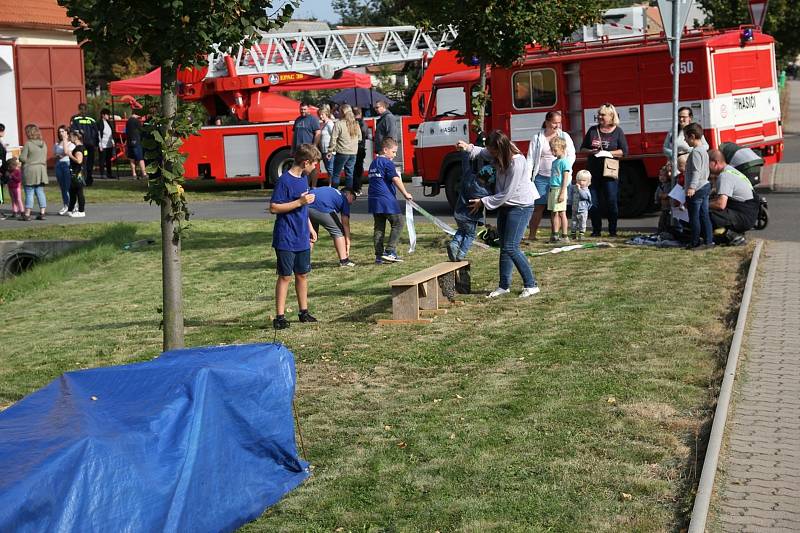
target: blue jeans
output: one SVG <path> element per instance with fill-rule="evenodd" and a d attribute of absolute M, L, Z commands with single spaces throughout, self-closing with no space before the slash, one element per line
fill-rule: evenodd
<path fill-rule="evenodd" d="M 323 155 L 322 161 L 325 169 L 329 176 L 331 181 L 331 186 L 333 183 L 333 175 L 334 157 L 329 159 Z M 338 176 L 337 178 L 337 184 L 338 182 Z"/>
<path fill-rule="evenodd" d="M 353 185 L 353 174 L 356 156 L 355 154 L 341 154 L 337 153 L 333 159 L 333 171 L 331 177 L 331 186 L 336 187 L 339 185 L 339 179 L 341 171 L 344 169 L 345 173 L 345 187 L 352 189 Z"/>
<path fill-rule="evenodd" d="M 589 212 L 592 225 L 592 233 L 599 235 L 602 228 L 602 211 L 605 210 L 607 214 L 609 234 L 613 236 L 617 234 L 618 208 L 618 197 L 619 193 L 617 180 L 610 178 L 600 177 L 591 181 L 590 189 L 592 200 L 592 206 Z"/>
<path fill-rule="evenodd" d="M 457 220 L 458 229 L 452 239 L 450 245 L 454 258 L 459 261 L 464 259 L 468 253 L 475 238 L 477 229 L 477 221 L 467 220 Z"/>
<path fill-rule="evenodd" d="M 60 161 L 56 163 L 55 172 L 60 189 L 62 198 L 62 202 L 64 205 L 68 205 L 70 201 L 69 192 L 71 185 L 71 179 L 70 166 L 69 162 L 64 162 Z"/>
<path fill-rule="evenodd" d="M 34 204 L 34 195 L 35 195 L 41 210 L 45 210 L 47 203 L 44 189 L 44 185 L 30 186 L 24 186 L 25 196 L 25 206 L 26 210 L 32 209 Z"/>
<path fill-rule="evenodd" d="M 709 198 L 711 185 L 707 182 L 704 186 L 697 190 L 691 198 L 686 197 L 686 205 L 689 215 L 691 230 L 691 246 L 699 246 L 701 235 L 705 240 L 706 244 L 713 244 L 713 230 L 709 210 Z"/>
<path fill-rule="evenodd" d="M 499 261 L 500 280 L 499 287 L 505 289 L 510 289 L 512 274 L 512 266 L 516 267 L 522 278 L 524 288 L 531 288 L 537 286 L 534 274 L 525 256 L 520 249 L 520 244 L 533 212 L 533 205 L 522 207 L 499 207 L 497 218 L 497 227 L 501 247 Z"/>

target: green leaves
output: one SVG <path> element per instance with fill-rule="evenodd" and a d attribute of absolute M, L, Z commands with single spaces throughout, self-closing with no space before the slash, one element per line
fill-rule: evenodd
<path fill-rule="evenodd" d="M 427 0 L 405 0 L 404 4 L 412 8 L 416 22 L 436 26 L 451 24 L 458 28 L 459 33 L 452 47 L 459 52 L 460 58 L 468 60 L 474 55 L 490 65 L 509 66 L 523 56 L 527 45 L 536 43 L 555 48 L 577 28 L 598 19 L 604 2 L 597 0 L 590 0 L 579 2 L 567 2 L 559 0 L 543 2 L 505 0 L 487 0 L 471 2 L 464 2 L 457 0 L 446 0 L 434 2 Z"/>

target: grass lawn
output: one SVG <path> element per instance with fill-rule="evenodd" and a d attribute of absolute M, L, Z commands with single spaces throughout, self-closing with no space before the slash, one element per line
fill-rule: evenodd
<path fill-rule="evenodd" d="M 427 326 L 378 326 L 375 319 L 391 317 L 388 281 L 444 259 L 438 232 L 421 223 L 417 252 L 398 265 L 371 265 L 371 223 L 354 223 L 354 269 L 338 269 L 330 240 L 324 235 L 316 252 L 310 283 L 311 310 L 321 321 L 317 326 L 296 323 L 296 304 L 290 296 L 292 327 L 277 335 L 296 354 L 298 377 L 297 406 L 308 460 L 314 465 L 313 477 L 242 531 L 663 531 L 677 529 L 691 505 L 691 493 L 700 466 L 695 456 L 716 394 L 717 379 L 731 333 L 726 320 L 739 289 L 740 275 L 748 250 L 724 249 L 698 253 L 625 247 L 574 252 L 531 259 L 543 293 L 526 301 L 510 295 L 490 302 L 482 296 L 497 284 L 497 250 L 472 250 L 473 295 Z M 122 252 L 120 243 L 159 235 L 154 224 L 54 226 L 7 233 L 7 238 L 96 237 L 94 245 L 41 266 L 0 286 L 0 312 L 6 319 L 0 331 L 0 409 L 69 370 L 147 360 L 159 354 L 160 256 L 158 246 Z M 271 223 L 266 221 L 193 222 L 183 252 L 187 345 L 271 341 L 275 334 L 264 326 L 273 312 L 274 256 L 269 247 Z M 701 280 L 689 289 L 683 288 L 686 279 Z"/>
<path fill-rule="evenodd" d="M 88 203 L 94 204 L 107 203 L 142 202 L 147 189 L 147 183 L 144 179 L 136 180 L 127 177 L 117 180 L 95 179 L 92 187 L 87 187 L 85 192 Z M 267 198 L 270 192 L 262 189 L 256 184 L 233 185 L 229 184 L 221 185 L 208 181 L 188 181 L 185 186 L 190 202 L 223 200 L 245 198 Z M 52 203 L 60 200 L 57 184 L 54 177 L 51 177 L 51 185 L 47 191 Z"/>

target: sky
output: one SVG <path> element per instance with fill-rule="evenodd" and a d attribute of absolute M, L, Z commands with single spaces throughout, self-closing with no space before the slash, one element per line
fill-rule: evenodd
<path fill-rule="evenodd" d="M 339 22 L 339 17 L 333 10 L 331 0 L 301 0 L 300 6 L 295 12 L 293 18 L 298 19 L 315 18 L 322 21 L 333 22 Z"/>

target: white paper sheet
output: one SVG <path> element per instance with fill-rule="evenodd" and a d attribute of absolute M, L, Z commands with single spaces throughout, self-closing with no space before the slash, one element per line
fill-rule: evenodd
<path fill-rule="evenodd" d="M 668 196 L 676 200 L 681 204 L 685 204 L 685 193 L 684 189 L 680 184 L 676 184 L 670 192 Z"/>

